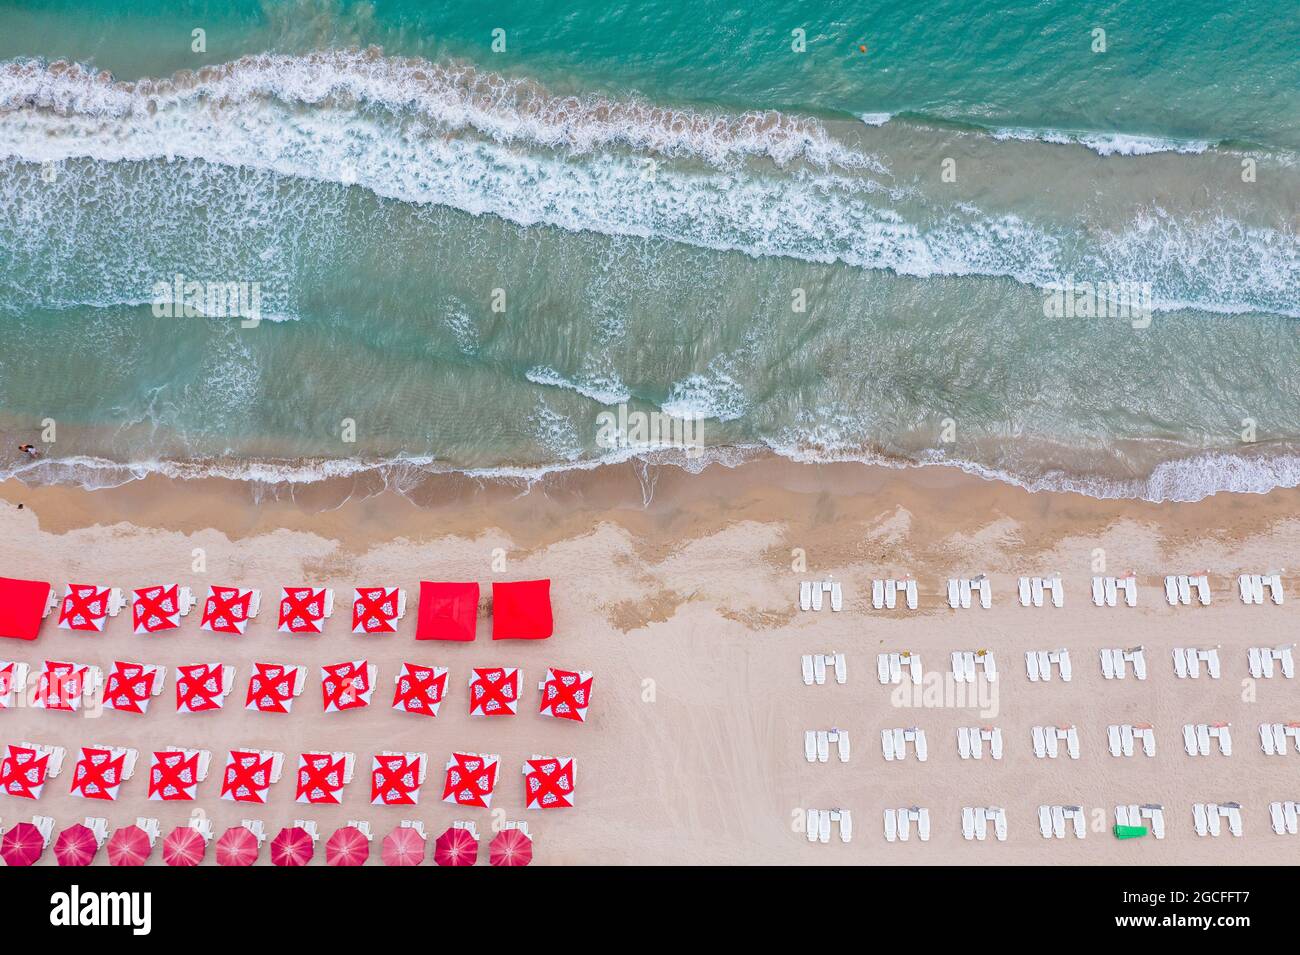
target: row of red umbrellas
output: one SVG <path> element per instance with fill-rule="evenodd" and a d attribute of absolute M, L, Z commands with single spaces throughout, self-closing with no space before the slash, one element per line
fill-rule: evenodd
<path fill-rule="evenodd" d="M 0 836 L 0 856 L 8 866 L 30 866 L 40 858 L 46 845 L 39 829 L 31 823 L 19 822 Z M 108 863 L 117 866 L 137 866 L 147 863 L 153 848 L 148 834 L 135 824 L 117 829 L 107 841 Z M 99 843 L 91 829 L 79 823 L 62 830 L 53 843 L 56 862 L 63 866 L 88 866 L 98 853 Z M 366 864 L 370 853 L 370 839 L 354 825 L 337 829 L 325 843 L 326 865 L 353 866 Z M 427 853 L 426 839 L 417 828 L 398 827 L 382 841 L 381 859 L 388 866 L 422 865 Z M 245 866 L 255 864 L 261 851 L 258 837 L 244 825 L 229 828 L 216 842 L 215 861 L 221 866 Z M 299 825 L 283 828 L 270 842 L 270 862 L 280 866 L 303 866 L 314 858 L 314 838 Z M 195 866 L 204 860 L 207 844 L 202 834 L 192 827 L 178 826 L 164 838 L 162 848 L 162 861 L 171 866 Z M 435 840 L 433 858 L 438 865 L 473 865 L 478 859 L 479 841 L 467 828 L 450 827 Z M 509 866 L 527 865 L 532 859 L 532 840 L 520 829 L 504 829 L 493 838 L 488 851 L 490 864 Z"/>

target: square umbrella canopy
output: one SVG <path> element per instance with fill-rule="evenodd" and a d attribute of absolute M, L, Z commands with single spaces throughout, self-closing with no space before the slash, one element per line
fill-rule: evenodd
<path fill-rule="evenodd" d="M 548 639 L 553 634 L 553 622 L 550 595 L 550 579 L 493 583 L 493 639 Z"/>
<path fill-rule="evenodd" d="M 435 582 L 421 581 L 416 640 L 443 640 L 467 642 L 475 639 L 479 596 L 480 591 L 478 583 Z"/>
<path fill-rule="evenodd" d="M 0 636 L 28 640 L 36 639 L 40 625 L 47 608 L 51 586 L 48 582 L 0 577 Z"/>

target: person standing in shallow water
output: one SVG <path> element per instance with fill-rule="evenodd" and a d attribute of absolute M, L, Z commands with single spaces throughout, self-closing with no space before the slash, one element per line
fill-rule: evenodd
<path fill-rule="evenodd" d="M 29 443 L 26 443 L 19 446 L 19 450 L 32 458 L 38 457 L 39 453 L 35 447 L 35 446 Z"/>

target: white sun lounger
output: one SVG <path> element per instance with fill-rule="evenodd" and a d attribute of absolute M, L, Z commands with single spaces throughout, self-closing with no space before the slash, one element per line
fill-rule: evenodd
<path fill-rule="evenodd" d="M 812 655 L 806 654 L 801 657 L 803 681 L 805 685 L 813 686 L 814 680 L 814 665 Z"/>
<path fill-rule="evenodd" d="M 1144 805 L 1142 808 L 1143 817 L 1147 819 L 1150 823 L 1151 832 L 1157 840 L 1163 840 L 1165 836 L 1165 829 L 1164 822 L 1163 807 L 1158 805 Z"/>
<path fill-rule="evenodd" d="M 1117 583 L 1115 578 L 1108 576 L 1105 580 L 1105 589 L 1106 605 L 1114 607 L 1117 601 Z"/>
<path fill-rule="evenodd" d="M 1092 579 L 1092 596 L 1095 606 L 1101 607 L 1105 605 L 1103 577 L 1095 576 Z"/>
<path fill-rule="evenodd" d="M 890 654 L 886 653 L 878 653 L 877 657 L 878 673 L 878 680 L 880 684 L 885 685 L 891 683 L 890 664 Z"/>
<path fill-rule="evenodd" d="M 1076 726 L 1071 726 L 1066 730 L 1065 735 L 1067 746 L 1067 752 L 1072 759 L 1079 759 L 1079 740 Z"/>
<path fill-rule="evenodd" d="M 920 729 L 915 729 L 914 744 L 915 754 L 918 761 L 925 762 L 928 757 L 928 747 L 924 730 Z"/>
<path fill-rule="evenodd" d="M 1298 816 L 1300 816 L 1300 805 L 1295 801 L 1286 801 L 1283 806 L 1283 810 L 1287 833 L 1293 835 L 1297 834 L 1298 830 Z"/>
<path fill-rule="evenodd" d="M 824 686 L 826 678 L 826 659 L 824 654 L 815 654 L 813 658 L 815 684 Z"/>
<path fill-rule="evenodd" d="M 1170 575 L 1165 577 L 1165 593 L 1167 601 L 1170 606 L 1176 606 L 1178 602 L 1177 582 L 1174 576 Z"/>
<path fill-rule="evenodd" d="M 1240 804 L 1230 803 L 1221 808 L 1225 809 L 1229 824 L 1229 830 L 1234 837 L 1241 837 L 1243 829 Z"/>
<path fill-rule="evenodd" d="M 991 650 L 978 651 L 976 656 L 982 658 L 985 678 L 990 683 L 996 682 L 997 678 L 997 669 L 994 655 Z"/>
<path fill-rule="evenodd" d="M 845 655 L 839 652 L 834 653 L 834 667 L 836 682 L 842 685 L 846 683 L 847 679 L 847 671 Z"/>
<path fill-rule="evenodd" d="M 881 731 L 882 745 L 882 749 L 884 757 L 887 761 L 892 761 L 898 758 L 895 752 L 894 737 L 894 732 L 888 728 Z"/>
<path fill-rule="evenodd" d="M 1179 602 L 1188 606 L 1191 602 L 1191 592 L 1190 594 L 1191 582 L 1188 576 L 1184 575 L 1180 575 L 1177 579 L 1177 590 Z"/>
<path fill-rule="evenodd" d="M 1175 671 L 1177 677 L 1181 679 L 1188 677 L 1188 672 L 1186 659 L 1186 655 L 1183 648 L 1174 648 L 1172 652 Z"/>
<path fill-rule="evenodd" d="M 1109 648 L 1102 648 L 1100 654 L 1103 677 L 1108 680 L 1116 678 L 1116 672 L 1114 658 L 1114 651 Z M 1121 660 L 1121 667 L 1123 666 Z"/>
<path fill-rule="evenodd" d="M 1195 803 L 1193 806 L 1194 828 L 1198 836 L 1206 836 L 1208 832 L 1208 824 L 1209 816 L 1206 805 L 1202 803 Z M 1217 818 L 1217 810 L 1215 815 Z"/>
<path fill-rule="evenodd" d="M 1210 739 L 1209 729 L 1207 724 L 1198 724 L 1196 727 L 1196 735 L 1199 751 L 1201 755 L 1208 755 L 1210 747 L 1209 741 Z"/>
<path fill-rule="evenodd" d="M 1040 577 L 1034 577 L 1031 582 L 1031 598 L 1034 607 L 1042 607 L 1044 602 L 1044 580 Z"/>
<path fill-rule="evenodd" d="M 897 811 L 893 809 L 886 809 L 884 812 L 884 829 L 886 841 L 891 843 L 897 840 L 898 828 Z"/>
<path fill-rule="evenodd" d="M 1264 666 L 1262 654 L 1267 656 L 1270 678 L 1272 674 L 1272 652 L 1266 648 L 1262 651 L 1256 647 L 1249 647 L 1248 652 L 1248 670 L 1252 678 L 1259 679 L 1264 677 Z"/>
<path fill-rule="evenodd" d="M 1147 726 L 1140 729 L 1143 745 L 1144 754 L 1148 757 L 1155 757 L 1155 744 L 1154 731 L 1152 727 Z"/>
<path fill-rule="evenodd" d="M 981 730 L 981 740 L 987 740 L 990 744 L 990 753 L 993 759 L 997 760 L 1001 760 L 1003 751 L 1002 742 L 1002 733 L 1001 729 L 996 727 Z"/>
<path fill-rule="evenodd" d="M 1145 681 L 1147 677 L 1147 671 L 1144 652 L 1144 647 L 1138 646 L 1126 652 L 1127 657 L 1132 664 L 1136 678 L 1141 681 Z"/>
<path fill-rule="evenodd" d="M 1251 591 L 1254 604 L 1263 604 L 1263 594 L 1264 578 L 1260 575 L 1252 575 L 1251 582 Z"/>
<path fill-rule="evenodd" d="M 850 843 L 852 836 L 852 820 L 850 810 L 842 809 L 838 811 L 839 815 L 839 830 L 842 843 Z"/>
<path fill-rule="evenodd" d="M 1026 607 L 1030 606 L 1031 590 L 1030 578 L 1021 576 L 1018 581 L 1018 595 L 1022 607 Z"/>
<path fill-rule="evenodd" d="M 991 609 L 991 582 L 988 578 L 981 575 L 979 582 L 980 602 L 982 609 Z"/>
<path fill-rule="evenodd" d="M 820 843 L 826 844 L 830 842 L 831 819 L 830 811 L 824 810 L 819 811 L 818 834 L 818 839 Z"/>
<path fill-rule="evenodd" d="M 824 763 L 829 761 L 829 742 L 828 733 L 824 730 L 819 730 L 816 734 L 816 743 L 817 757 L 818 761 Z"/>
<path fill-rule="evenodd" d="M 810 582 L 811 592 L 811 602 L 812 610 L 819 612 L 822 608 L 824 590 L 820 581 Z"/>
<path fill-rule="evenodd" d="M 980 841 L 984 841 L 987 836 L 987 809 L 982 807 L 973 812 L 973 826 L 975 838 Z"/>
<path fill-rule="evenodd" d="M 1120 726 L 1112 724 L 1107 727 L 1108 744 L 1110 753 L 1114 757 L 1119 757 L 1122 755 L 1121 732 Z"/>
<path fill-rule="evenodd" d="M 1295 669 L 1294 668 L 1293 645 L 1279 648 L 1274 651 L 1275 658 L 1280 662 L 1281 668 L 1284 676 L 1288 679 L 1294 678 Z"/>
<path fill-rule="evenodd" d="M 922 681 L 923 676 L 921 659 L 919 655 L 914 653 L 910 653 L 905 654 L 908 661 L 910 674 L 913 683 L 919 685 Z"/>
<path fill-rule="evenodd" d="M 973 759 L 983 759 L 983 754 L 984 732 L 978 728 L 974 728 L 970 730 L 969 736 L 971 755 Z"/>
<path fill-rule="evenodd" d="M 1046 734 L 1043 726 L 1038 725 L 1032 726 L 1032 736 L 1033 750 L 1036 757 L 1041 758 L 1046 758 Z"/>
<path fill-rule="evenodd" d="M 1218 652 L 1218 648 L 1212 648 L 1201 652 L 1202 659 L 1206 662 L 1210 677 L 1217 680 L 1221 675 L 1220 661 Z"/>
<path fill-rule="evenodd" d="M 972 581 L 963 577 L 959 582 L 960 605 L 962 609 L 968 609 L 971 607 L 972 587 Z"/>
<path fill-rule="evenodd" d="M 809 842 L 815 842 L 817 839 L 819 823 L 819 810 L 815 809 L 808 809 L 806 812 L 806 833 Z"/>
<path fill-rule="evenodd" d="M 1221 807 L 1213 803 L 1207 803 L 1206 807 L 1207 827 L 1211 836 L 1219 837 L 1221 831 L 1221 826 L 1222 812 Z"/>
<path fill-rule="evenodd" d="M 1041 675 L 1038 653 L 1035 651 L 1026 651 L 1026 664 L 1028 677 L 1031 682 L 1039 682 Z"/>
<path fill-rule="evenodd" d="M 812 583 L 809 581 L 800 581 L 799 604 L 801 611 L 809 611 L 811 608 L 812 594 Z"/>
<path fill-rule="evenodd" d="M 970 727 L 960 726 L 957 731 L 958 739 L 958 746 L 960 758 L 965 759 L 972 758 L 971 739 Z"/>
<path fill-rule="evenodd" d="M 1137 598 L 1137 581 L 1135 576 L 1131 575 L 1123 579 L 1123 584 L 1125 592 L 1125 601 L 1127 606 L 1131 608 L 1136 606 Z"/>
<path fill-rule="evenodd" d="M 974 839 L 975 829 L 975 810 L 971 807 L 963 807 L 961 816 L 963 837 L 968 841 Z M 1273 804 L 1278 806 L 1278 818 L 1281 818 L 1280 804 Z"/>
<path fill-rule="evenodd" d="M 906 604 L 909 610 L 914 610 L 918 608 L 918 588 L 915 579 L 908 579 L 905 583 L 905 590 Z"/>
<path fill-rule="evenodd" d="M 837 581 L 830 584 L 831 606 L 832 612 L 838 612 L 842 611 L 843 603 L 842 584 Z"/>
<path fill-rule="evenodd" d="M 1052 831 L 1055 838 L 1062 839 L 1065 837 L 1065 807 L 1058 805 L 1052 807 L 1051 811 L 1052 827 Z"/>
<path fill-rule="evenodd" d="M 922 808 L 916 811 L 917 830 L 921 841 L 929 841 L 931 829 L 930 824 L 930 816 L 928 808 Z"/>
<path fill-rule="evenodd" d="M 1047 758 L 1056 759 L 1059 754 L 1059 737 L 1056 727 L 1043 727 Z"/>
<path fill-rule="evenodd" d="M 1262 723 L 1259 727 L 1259 732 L 1262 749 L 1265 754 L 1270 756 L 1276 754 L 1276 745 L 1273 724 Z"/>
<path fill-rule="evenodd" d="M 1230 728 L 1230 724 L 1222 724 L 1211 728 L 1211 734 L 1217 737 L 1221 755 L 1226 756 L 1231 756 L 1232 752 L 1232 746 Z"/>
<path fill-rule="evenodd" d="M 947 585 L 947 591 L 948 601 L 951 609 L 956 609 L 960 607 L 959 588 L 959 582 L 955 579 L 949 579 Z"/>
<path fill-rule="evenodd" d="M 1270 803 L 1270 819 L 1272 827 L 1275 833 L 1279 835 L 1286 834 L 1283 807 L 1281 802 L 1275 801 Z"/>
<path fill-rule="evenodd" d="M 1208 606 L 1211 602 L 1211 593 L 1207 575 L 1203 574 L 1195 578 L 1194 582 L 1197 592 L 1198 598 L 1202 606 Z"/>
<path fill-rule="evenodd" d="M 1045 805 L 1039 805 L 1039 822 L 1041 835 L 1045 838 L 1051 838 L 1053 833 L 1052 811 L 1052 807 Z"/>
<path fill-rule="evenodd" d="M 1059 667 L 1061 680 L 1065 682 L 1070 682 L 1072 678 L 1072 667 L 1069 649 L 1061 649 L 1059 653 L 1057 662 Z"/>
<path fill-rule="evenodd" d="M 838 755 L 841 762 L 848 762 L 850 758 L 850 738 L 847 730 L 835 730 Z"/>
<path fill-rule="evenodd" d="M 805 733 L 805 756 L 807 761 L 811 763 L 815 762 L 817 758 L 816 731 L 808 730 Z"/>
<path fill-rule="evenodd" d="M 1007 819 L 1005 809 L 1001 808 L 997 808 L 993 814 L 995 826 L 995 834 L 998 841 L 1006 842 L 1007 837 Z"/>
<path fill-rule="evenodd" d="M 884 593 L 884 581 L 875 578 L 872 585 L 872 603 L 873 609 L 879 610 L 883 607 Z"/>
<path fill-rule="evenodd" d="M 897 580 L 891 578 L 884 581 L 884 601 L 885 609 L 892 610 L 896 609 L 897 605 L 897 595 L 899 587 Z"/>
<path fill-rule="evenodd" d="M 1268 577 L 1268 581 L 1271 597 L 1275 605 L 1282 605 L 1284 602 L 1284 593 L 1281 578 L 1279 574 L 1273 574 Z"/>

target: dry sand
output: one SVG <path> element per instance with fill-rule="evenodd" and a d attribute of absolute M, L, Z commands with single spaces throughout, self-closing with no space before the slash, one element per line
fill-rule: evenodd
<path fill-rule="evenodd" d="M 1271 833 L 1268 802 L 1300 798 L 1299 755 L 1266 758 L 1258 745 L 1257 724 L 1300 718 L 1294 680 L 1247 680 L 1246 646 L 1290 643 L 1297 621 L 1298 580 L 1285 607 L 1241 605 L 1234 575 L 1280 568 L 1300 542 L 1296 491 L 1161 506 L 1027 492 L 938 470 L 901 472 L 850 465 L 809 466 L 769 460 L 694 475 L 632 464 L 550 479 L 531 488 L 487 487 L 453 477 L 408 498 L 344 482 L 258 501 L 232 483 L 148 480 L 110 491 L 0 486 L 0 574 L 122 586 L 180 580 L 201 593 L 211 582 L 261 587 L 264 610 L 242 639 L 200 632 L 197 609 L 172 637 L 135 637 L 126 610 L 101 636 L 77 636 L 46 621 L 37 642 L 0 641 L 0 657 L 39 666 L 46 658 L 110 666 L 120 659 L 168 665 L 219 660 L 237 666 L 236 688 L 222 713 L 177 715 L 171 678 L 146 717 L 106 711 L 94 718 L 24 708 L 0 712 L 0 743 L 28 740 L 67 747 L 69 762 L 38 803 L 0 796 L 4 825 L 41 812 L 63 827 L 87 815 L 106 815 L 112 827 L 155 815 L 165 830 L 188 819 L 192 805 L 212 817 L 218 833 L 242 818 L 262 818 L 271 834 L 295 818 L 316 818 L 324 836 L 349 818 L 369 819 L 379 838 L 403 818 L 421 818 L 432 835 L 456 819 L 472 819 L 486 835 L 501 818 L 529 821 L 539 863 L 857 863 L 918 864 L 1277 863 L 1291 861 L 1300 842 Z M 552 577 L 557 632 L 549 642 L 491 642 L 486 614 L 474 644 L 414 643 L 415 600 L 397 635 L 373 639 L 348 633 L 349 594 L 354 584 L 399 584 L 414 594 L 421 579 L 490 580 Z M 950 650 L 992 648 L 1000 669 L 995 716 L 964 707 L 897 708 L 875 674 L 876 652 L 906 648 L 920 653 L 927 671 L 947 671 Z M 142 761 L 115 804 L 77 800 L 66 793 L 77 747 L 94 743 L 136 747 Z M 146 802 L 148 754 L 169 744 L 209 748 L 215 765 L 195 804 Z M 368 759 L 382 748 L 427 752 L 431 766 L 420 806 L 413 810 L 369 806 Z M 218 800 L 220 768 L 231 746 L 286 752 L 286 773 L 263 808 Z M 347 749 L 358 754 L 358 773 L 337 809 L 294 804 L 292 772 L 299 751 Z M 443 764 L 453 749 L 500 753 L 503 771 L 491 813 L 439 803 Z M 577 757 L 577 808 L 525 812 L 519 767 L 534 752 Z M 287 717 L 245 711 L 241 705 L 253 661 L 307 664 L 309 688 Z M 308 582 L 336 588 L 339 605 L 323 636 L 303 639 L 275 632 L 278 587 Z M 465 685 L 470 666 L 521 665 L 526 693 L 517 718 L 470 719 Z M 593 702 L 586 725 L 540 718 L 534 688 L 548 665 L 595 671 Z M 379 687 L 369 710 L 322 714 L 318 665 L 363 657 L 380 666 Z M 451 691 L 436 721 L 391 710 L 391 680 L 403 660 L 449 666 Z M 1112 575 L 1136 568 L 1141 581 L 1138 609 L 1092 607 L 1088 587 L 1099 548 Z M 1109 833 L 1115 803 L 1163 803 L 1168 838 L 1117 842 Z M 1192 830 L 1191 803 L 1233 800 L 1243 804 L 1245 837 L 1198 838 Z M 809 844 L 796 823 L 808 806 L 853 810 L 853 843 Z M 1091 820 L 1087 840 L 1043 840 L 1036 824 L 1039 803 L 1083 804 Z M 911 572 L 921 583 L 919 611 L 871 611 L 870 578 Z M 934 823 L 930 842 L 885 843 L 880 811 L 904 805 L 928 806 Z M 1234 755 L 1191 758 L 1182 751 L 1182 724 L 1220 720 L 1232 722 Z M 962 805 L 1002 805 L 1010 818 L 1008 842 L 964 842 L 959 828 Z M 1223 679 L 1176 680 L 1169 654 L 1173 646 L 1222 644 Z M 1158 755 L 1115 759 L 1106 750 L 1107 723 L 1152 721 Z M 1040 761 L 1031 753 L 1031 725 L 1077 724 L 1082 757 Z M 948 575 L 992 575 L 994 609 L 948 610 L 942 589 Z M 1214 605 L 1169 608 L 1160 575 L 1209 569 Z M 1147 648 L 1149 680 L 1104 681 L 1097 649 L 1141 643 Z M 1014 593 L 1017 574 L 1062 573 L 1066 607 L 1021 609 Z M 844 582 L 845 612 L 798 613 L 798 580 L 829 574 Z M 832 726 L 850 731 L 853 759 L 810 765 L 803 757 L 803 730 Z M 1028 683 L 1022 651 L 1059 647 L 1073 652 L 1074 682 Z M 956 726 L 1000 725 L 1005 759 L 963 762 L 956 751 Z M 848 684 L 805 687 L 800 678 L 800 654 L 833 650 L 847 654 Z M 927 730 L 929 761 L 885 762 L 880 729 L 915 725 Z M 206 573 L 191 572 L 194 547 L 206 551 Z M 792 570 L 796 548 L 806 552 L 807 572 Z M 492 571 L 496 548 L 506 552 L 506 571 Z"/>

